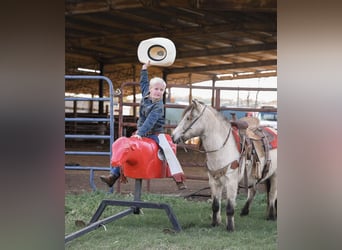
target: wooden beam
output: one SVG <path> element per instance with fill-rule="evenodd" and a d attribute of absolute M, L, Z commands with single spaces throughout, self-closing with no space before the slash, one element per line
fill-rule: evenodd
<path fill-rule="evenodd" d="M 66 15 L 71 15 L 86 14 L 104 12 L 117 9 L 118 10 L 120 9 L 139 8 L 143 7 L 143 4 L 139 1 L 116 0 L 96 0 L 92 1 L 80 2 L 75 3 L 74 1 L 70 1 L 66 0 L 65 9 L 66 9 L 65 14 Z"/>
<path fill-rule="evenodd" d="M 221 70 L 225 70 L 243 68 L 250 68 L 255 67 L 268 66 L 277 65 L 277 60 L 265 60 L 261 61 L 248 62 L 240 63 L 235 63 L 227 64 L 213 65 L 203 66 L 191 67 L 177 68 L 167 69 L 165 70 L 167 74 L 171 74 L 184 73 L 188 72 L 190 73 L 199 72 L 210 71 Z"/>
<path fill-rule="evenodd" d="M 184 52 L 177 52 L 177 54 L 176 58 L 179 59 L 192 58 L 190 57 L 212 56 L 223 55 L 243 53 L 252 52 L 265 51 L 274 50 L 278 47 L 276 43 L 270 43 L 268 44 L 263 44 L 249 45 L 234 47 L 227 47 L 212 49 L 199 50 L 195 50 Z M 105 64 L 110 64 L 127 63 L 136 62 L 137 58 L 137 56 L 136 55 L 131 57 L 127 56 L 123 57 L 108 59 L 104 59 Z"/>
<path fill-rule="evenodd" d="M 277 0 L 237 0 L 197 0 L 197 8 L 200 9 L 220 11 L 228 11 L 226 10 L 235 11 L 259 11 L 276 12 L 277 10 Z"/>
<path fill-rule="evenodd" d="M 199 10 L 203 10 L 228 11 L 226 10 L 235 11 L 259 11 L 276 12 L 277 8 L 277 0 L 229 0 L 194 0 L 190 1 L 180 0 L 157 0 L 159 1 L 151 0 L 138 1 L 116 0 L 99 0 L 80 2 L 70 1 L 66 0 L 65 9 L 65 15 L 71 15 L 92 13 L 103 12 L 113 10 L 117 10 L 146 7 L 167 7 L 188 8 L 194 11 Z"/>
<path fill-rule="evenodd" d="M 236 31 L 241 32 L 255 32 L 257 31 L 262 32 L 277 33 L 277 26 L 276 22 L 259 22 L 250 22 L 246 21 L 244 22 L 240 21 L 236 23 L 222 24 L 206 25 L 199 28 L 195 27 L 174 29 L 162 31 L 148 31 L 140 32 L 136 34 L 130 34 L 131 37 L 138 41 L 140 41 L 149 37 L 162 36 L 169 37 L 171 33 L 173 38 L 181 38 L 185 36 L 197 35 L 200 34 L 207 35 L 220 33 Z M 121 34 L 114 34 L 116 33 L 108 35 L 94 36 L 86 38 L 82 38 L 82 40 L 87 41 L 96 41 L 100 39 L 103 40 L 112 40 L 117 41 L 127 37 L 127 33 Z M 133 24 L 127 24 L 128 26 Z M 71 41 L 74 38 L 70 38 Z M 66 26 L 68 27 L 68 23 Z M 86 27 L 83 28 L 86 29 Z"/>
<path fill-rule="evenodd" d="M 233 47 L 226 47 L 213 49 L 197 50 L 182 52 L 177 53 L 177 58 L 188 58 L 192 57 L 211 56 L 222 55 L 233 54 L 250 52 L 265 51 L 277 49 L 277 43 L 270 43 L 266 44 L 262 44 L 248 45 Z"/>

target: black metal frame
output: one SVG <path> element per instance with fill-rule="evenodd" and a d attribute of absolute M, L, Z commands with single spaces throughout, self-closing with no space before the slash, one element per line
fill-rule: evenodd
<path fill-rule="evenodd" d="M 135 186 L 134 201 L 109 200 L 102 200 L 97 210 L 91 219 L 87 226 L 80 230 L 65 236 L 65 243 L 66 243 L 91 231 L 96 229 L 102 225 L 109 223 L 130 214 L 140 214 L 140 208 L 164 209 L 175 231 L 178 232 L 182 230 L 180 225 L 172 209 L 168 204 L 162 203 L 157 203 L 147 202 L 141 201 L 141 197 L 142 179 L 135 179 Z M 98 220 L 107 206 L 126 206 L 130 208 L 116 214 L 103 219 L 98 221 Z"/>

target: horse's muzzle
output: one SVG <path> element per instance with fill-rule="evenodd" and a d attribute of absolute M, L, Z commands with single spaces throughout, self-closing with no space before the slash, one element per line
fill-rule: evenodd
<path fill-rule="evenodd" d="M 183 142 L 182 136 L 177 137 L 174 135 L 171 136 L 173 143 L 179 144 L 177 143 Z"/>

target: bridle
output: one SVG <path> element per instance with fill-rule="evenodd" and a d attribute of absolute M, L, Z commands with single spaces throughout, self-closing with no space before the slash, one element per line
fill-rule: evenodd
<path fill-rule="evenodd" d="M 190 124 L 183 132 L 184 135 L 188 130 L 190 130 L 192 127 L 199 119 L 203 114 L 207 107 L 207 105 L 204 105 L 204 108 L 202 109 L 200 113 Z M 220 148 L 213 150 L 205 151 L 199 150 L 195 150 L 202 153 L 211 153 L 216 152 L 222 149 L 226 144 L 228 140 L 231 133 L 231 128 L 230 126 L 229 131 L 226 138 L 224 142 Z"/>
<path fill-rule="evenodd" d="M 197 122 L 199 118 L 203 115 L 204 112 L 207 107 L 207 105 L 204 105 L 204 108 L 202 109 L 200 113 L 190 124 L 183 132 L 183 134 L 185 133 L 192 128 L 192 127 L 195 123 L 196 122 Z"/>

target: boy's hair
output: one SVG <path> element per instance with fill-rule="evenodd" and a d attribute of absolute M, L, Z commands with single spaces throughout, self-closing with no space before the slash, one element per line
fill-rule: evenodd
<path fill-rule="evenodd" d="M 155 84 L 159 83 L 163 85 L 165 90 L 166 86 L 166 83 L 162 78 L 158 77 L 155 77 L 151 79 L 149 85 L 149 89 L 151 89 Z"/>

